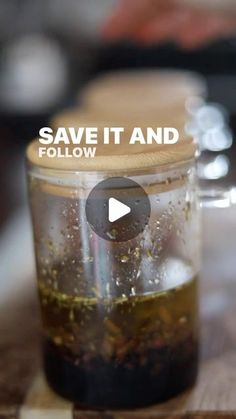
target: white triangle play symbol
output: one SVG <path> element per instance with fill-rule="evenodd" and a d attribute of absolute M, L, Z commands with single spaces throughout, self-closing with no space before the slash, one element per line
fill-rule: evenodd
<path fill-rule="evenodd" d="M 109 201 L 108 212 L 108 216 L 109 222 L 113 222 L 123 217 L 131 212 L 131 208 L 120 201 L 114 198 L 110 198 Z"/>

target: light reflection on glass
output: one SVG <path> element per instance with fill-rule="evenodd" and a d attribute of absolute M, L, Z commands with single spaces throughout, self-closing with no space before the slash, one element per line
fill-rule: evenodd
<path fill-rule="evenodd" d="M 204 179 L 215 180 L 219 179 L 227 175 L 229 171 L 230 165 L 229 159 L 225 156 L 221 155 L 216 156 L 213 160 L 206 164 L 199 162 L 198 167 L 198 175 L 200 179 Z"/>
<path fill-rule="evenodd" d="M 224 127 L 225 123 L 225 116 L 222 108 L 216 105 L 214 105 L 208 104 L 210 105 L 205 105 L 200 108 L 195 115 L 195 119 L 200 131 L 205 132 L 212 129 L 220 129 Z"/>
<path fill-rule="evenodd" d="M 236 187 L 232 187 L 230 190 L 230 200 L 232 204 L 236 204 Z"/>
<path fill-rule="evenodd" d="M 230 130 L 226 128 L 225 128 L 217 130 L 217 129 L 210 130 L 203 134 L 201 141 L 202 149 L 208 150 L 211 151 L 220 151 L 228 149 L 232 146 L 233 141 L 232 134 Z"/>
<path fill-rule="evenodd" d="M 187 110 L 190 116 L 190 118 L 185 127 L 186 132 L 196 138 L 200 151 L 208 150 L 215 152 L 225 150 L 231 147 L 233 142 L 232 133 L 228 126 L 228 120 L 227 113 L 223 107 L 213 104 L 205 104 L 202 100 L 198 100 L 198 98 L 191 98 L 186 105 Z"/>
<path fill-rule="evenodd" d="M 209 189 L 211 190 L 206 190 L 200 191 L 201 207 L 206 208 L 222 208 L 222 209 L 230 207 L 232 203 L 229 191 L 221 190 L 215 190 Z"/>

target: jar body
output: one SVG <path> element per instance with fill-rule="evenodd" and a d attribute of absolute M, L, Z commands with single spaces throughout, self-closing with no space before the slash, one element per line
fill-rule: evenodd
<path fill-rule="evenodd" d="M 126 242 L 112 242 L 104 240 L 94 233 L 87 221 L 85 211 L 86 197 L 93 186 L 111 174 L 74 173 L 65 175 L 44 173 L 29 165 L 29 186 L 34 232 L 38 282 L 43 326 L 44 363 L 47 381 L 61 395 L 91 408 L 127 408 L 143 406 L 167 399 L 194 383 L 197 374 L 198 354 L 198 339 L 197 280 L 199 269 L 200 218 L 195 169 L 193 161 L 163 170 L 125 175 L 145 188 L 151 204 L 151 219 L 143 232 L 133 239 Z"/>

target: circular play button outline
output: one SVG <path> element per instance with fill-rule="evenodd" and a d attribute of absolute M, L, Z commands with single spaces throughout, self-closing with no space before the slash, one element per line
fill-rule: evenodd
<path fill-rule="evenodd" d="M 134 238 L 143 232 L 149 221 L 151 210 L 150 202 L 148 196 L 143 188 L 136 182 L 129 178 L 123 177 L 110 177 L 98 183 L 90 192 L 87 199 L 85 208 L 87 220 L 91 228 L 97 235 L 105 240 L 116 242 L 122 242 L 130 240 Z"/>

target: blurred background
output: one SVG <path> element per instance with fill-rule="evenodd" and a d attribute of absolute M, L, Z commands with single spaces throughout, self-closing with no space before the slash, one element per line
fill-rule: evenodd
<path fill-rule="evenodd" d="M 232 128 L 232 134 L 228 129 L 215 145 L 204 153 L 204 168 L 200 170 L 204 179 L 218 179 L 220 185 L 225 186 L 236 184 L 236 173 L 235 169 L 236 147 L 233 140 L 236 129 L 236 35 L 214 37 L 193 48 L 182 47 L 174 39 L 158 41 L 154 39 L 149 43 L 139 42 L 134 39 L 116 38 L 109 42 L 109 37 L 101 36 L 104 23 L 119 2 L 114 0 L 0 0 L 0 143 L 1 147 L 0 160 L 0 281 L 10 289 L 10 283 L 17 284 L 15 267 L 18 263 L 22 270 L 21 277 L 28 276 L 33 272 L 33 257 L 27 244 L 31 242 L 28 215 L 26 208 L 26 193 L 24 167 L 24 150 L 27 143 L 38 134 L 39 129 L 43 126 L 47 126 L 52 115 L 66 107 L 73 107 L 78 100 L 78 92 L 86 83 L 97 75 L 107 71 L 130 68 L 168 68 L 192 70 L 204 76 L 208 89 L 208 102 L 220 105 L 228 127 Z M 2 281 L 7 275 L 8 281 Z"/>

